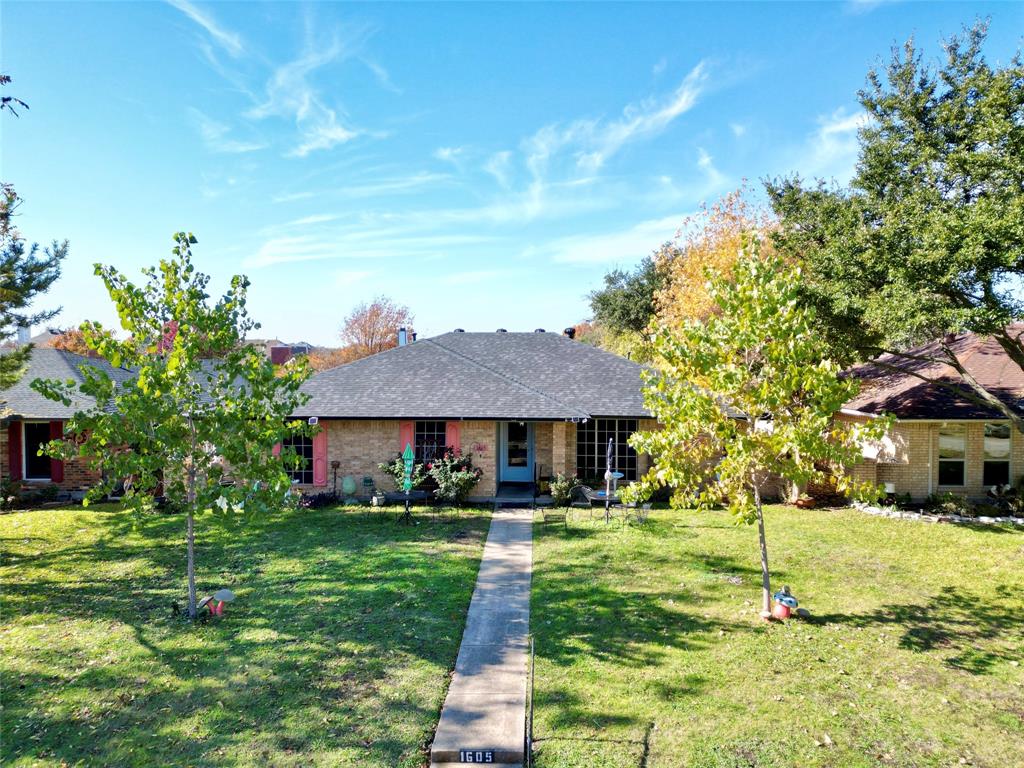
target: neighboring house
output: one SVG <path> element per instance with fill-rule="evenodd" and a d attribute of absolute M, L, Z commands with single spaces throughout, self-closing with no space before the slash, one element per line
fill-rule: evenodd
<path fill-rule="evenodd" d="M 888 439 L 868 452 L 864 460 L 853 469 L 858 477 L 890 485 L 897 494 L 908 494 L 917 501 L 935 493 L 951 492 L 972 498 L 982 497 L 993 485 L 1016 484 L 1024 473 L 1024 438 L 999 411 L 974 403 L 962 394 L 970 390 L 949 363 L 914 360 L 886 355 L 849 372 L 862 382 L 862 392 L 844 408 L 842 418 L 861 421 L 891 412 L 898 420 Z M 1024 373 L 992 338 L 962 333 L 948 343 L 961 365 L 989 391 L 1016 410 L 1024 404 Z M 909 356 L 939 360 L 943 354 L 938 342 L 908 351 Z M 944 382 L 947 386 L 922 380 L 921 375 Z"/>
<path fill-rule="evenodd" d="M 102 367 L 117 382 L 132 377 L 131 371 L 113 367 L 104 360 L 85 357 L 50 347 L 38 347 L 33 350 L 24 374 L 16 385 L 0 393 L 0 410 L 2 417 L 0 428 L 0 479 L 21 481 L 28 485 L 53 483 L 66 491 L 84 491 L 99 480 L 99 475 L 79 460 L 64 462 L 38 455 L 39 446 L 64 435 L 65 425 L 75 412 L 92 404 L 81 395 L 68 406 L 44 397 L 29 386 L 35 378 L 82 381 L 80 366 Z"/>
<path fill-rule="evenodd" d="M 316 417 L 322 429 L 315 438 L 297 438 L 295 449 L 311 459 L 306 469 L 295 474 L 295 480 L 312 488 L 333 485 L 335 478 L 372 476 L 378 488 L 393 490 L 393 481 L 377 469 L 378 463 L 395 458 L 407 444 L 414 448 L 418 461 L 428 461 L 441 447 L 453 447 L 473 455 L 473 463 L 484 471 L 473 498 L 494 497 L 501 483 L 529 483 L 561 472 L 594 479 L 604 474 L 607 440 L 611 437 L 616 445 L 616 467 L 630 481 L 647 470 L 649 461 L 627 445 L 627 438 L 638 429 L 651 429 L 655 423 L 641 401 L 641 365 L 555 333 L 467 333 L 458 331 L 427 339 L 421 339 L 315 375 L 304 386 L 312 398 L 296 417 Z"/>
<path fill-rule="evenodd" d="M 269 358 L 274 365 L 282 365 L 295 358 L 303 355 L 307 355 L 315 348 L 311 344 L 304 342 L 299 342 L 290 344 L 281 342 L 275 340 L 267 345 L 266 350 Z"/>

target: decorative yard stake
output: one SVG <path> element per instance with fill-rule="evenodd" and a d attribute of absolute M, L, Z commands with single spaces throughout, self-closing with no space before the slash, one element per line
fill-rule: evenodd
<path fill-rule="evenodd" d="M 407 444 L 402 455 L 404 467 L 403 489 L 405 493 L 405 510 L 402 521 L 407 523 L 411 522 L 411 506 L 412 474 L 414 462 L 414 453 L 411 444 Z"/>
<path fill-rule="evenodd" d="M 613 438 L 609 438 L 606 453 L 606 471 L 605 476 L 606 484 L 605 507 L 605 521 L 607 525 L 610 521 L 611 484 L 613 473 L 612 465 L 613 459 Z"/>

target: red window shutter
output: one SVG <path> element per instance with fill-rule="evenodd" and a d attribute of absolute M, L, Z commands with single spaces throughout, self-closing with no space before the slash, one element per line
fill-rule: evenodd
<path fill-rule="evenodd" d="M 460 422 L 454 421 L 446 422 L 446 447 L 450 448 L 457 452 L 461 452 L 460 435 Z"/>
<path fill-rule="evenodd" d="M 313 485 L 321 487 L 326 486 L 328 474 L 327 469 L 327 433 L 325 428 L 322 424 L 320 430 L 312 438 L 313 458 Z"/>
<path fill-rule="evenodd" d="M 399 445 L 398 449 L 399 453 L 403 453 L 407 445 L 411 446 L 415 450 L 415 421 L 401 421 L 399 424 Z"/>
<path fill-rule="evenodd" d="M 16 481 L 22 479 L 22 423 L 19 421 L 11 421 L 8 427 L 8 468 L 10 479 Z"/>
<path fill-rule="evenodd" d="M 57 459 L 51 458 L 51 481 L 58 484 L 64 480 L 64 462 Z M 64 423 L 59 420 L 51 420 L 49 425 L 50 429 L 49 434 L 50 440 L 61 440 L 64 436 Z"/>

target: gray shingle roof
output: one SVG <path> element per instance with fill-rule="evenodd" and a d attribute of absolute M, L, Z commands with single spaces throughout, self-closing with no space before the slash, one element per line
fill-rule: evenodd
<path fill-rule="evenodd" d="M 352 418 L 558 420 L 600 416 L 647 417 L 641 393 L 643 367 L 621 357 L 553 333 L 450 333 L 421 340 L 314 375 L 304 387 L 312 399 L 297 416 Z"/>
<path fill-rule="evenodd" d="M 85 365 L 104 369 L 114 381 L 123 381 L 133 376 L 130 371 L 112 366 L 104 360 L 86 357 L 62 350 L 46 347 L 37 347 L 32 350 L 24 375 L 15 385 L 8 389 L 0 391 L 0 408 L 7 412 L 5 416 L 16 416 L 28 419 L 70 419 L 76 411 L 95 405 L 93 399 L 80 395 L 69 406 L 47 399 L 31 388 L 30 384 L 35 379 L 55 379 L 63 381 L 70 379 L 80 383 L 83 379 L 79 366 Z"/>

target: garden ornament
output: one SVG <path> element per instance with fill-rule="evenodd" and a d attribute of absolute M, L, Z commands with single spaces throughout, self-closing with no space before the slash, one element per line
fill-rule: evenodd
<path fill-rule="evenodd" d="M 224 604 L 235 600 L 235 594 L 230 590 L 225 588 L 219 590 L 212 595 L 205 598 L 199 602 L 198 609 L 200 610 L 204 607 L 208 607 L 210 611 L 211 615 L 223 616 Z"/>
<path fill-rule="evenodd" d="M 772 616 L 778 619 L 783 620 L 788 619 L 793 611 L 797 609 L 798 605 L 798 601 L 791 593 L 787 584 L 782 589 L 778 591 L 772 596 L 775 604 L 772 611 Z"/>

